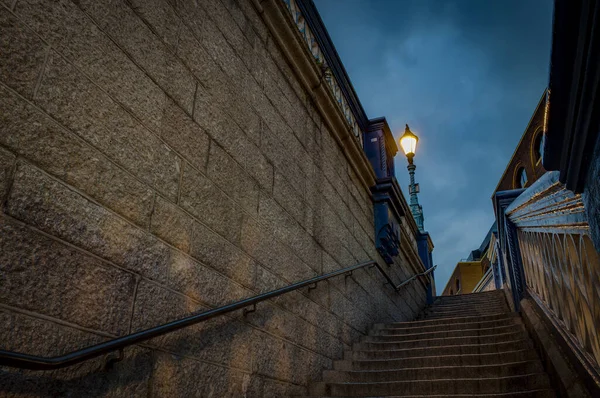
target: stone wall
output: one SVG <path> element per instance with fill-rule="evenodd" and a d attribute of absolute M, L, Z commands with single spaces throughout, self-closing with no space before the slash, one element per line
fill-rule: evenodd
<path fill-rule="evenodd" d="M 382 262 L 374 247 L 373 212 L 368 186 L 360 179 L 352 162 L 300 81 L 251 0 L 51 0 L 0 0 L 0 325 L 0 348 L 38 355 L 53 356 L 146 328 L 372 258 Z M 305 385 L 327 367 L 374 322 L 411 319 L 425 304 L 425 287 L 416 282 L 398 294 L 385 284 L 375 269 L 361 271 L 260 304 L 257 311 L 245 316 L 236 312 L 124 350 L 124 360 L 107 369 L 103 358 L 58 371 L 19 371 L 8 368 L 0 369 L 0 396 L 149 396 L 274 397 L 305 392 Z M 414 244 L 404 244 L 395 265 L 386 268 L 399 283 L 420 267 Z M 403 242 L 415 241 L 408 230 Z"/>

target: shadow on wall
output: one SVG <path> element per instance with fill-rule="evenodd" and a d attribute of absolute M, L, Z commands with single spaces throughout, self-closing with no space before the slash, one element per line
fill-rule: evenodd
<path fill-rule="evenodd" d="M 24 371 L 7 368 L 0 370 L 0 395 L 41 397 L 60 396 L 104 397 L 109 396 L 154 396 L 158 397 L 191 396 L 214 397 L 261 397 L 293 393 L 306 394 L 304 387 L 297 386 L 290 391 L 289 386 L 277 388 L 277 381 L 264 379 L 256 373 L 218 366 L 186 357 L 185 351 L 218 350 L 225 363 L 233 363 L 238 355 L 251 355 L 246 351 L 238 352 L 231 348 L 237 345 L 230 344 L 228 332 L 222 339 L 224 330 L 239 328 L 239 319 L 230 319 L 199 331 L 183 329 L 173 335 L 169 335 L 153 340 L 153 345 L 177 347 L 185 354 L 178 355 L 158 349 L 152 350 L 136 346 L 124 350 L 124 360 L 107 365 L 109 359 L 118 357 L 117 351 L 107 356 L 55 371 Z M 300 350 L 274 348 L 270 350 L 265 347 L 260 351 L 256 350 L 253 367 L 269 366 L 277 375 L 288 377 L 305 358 Z M 270 322 L 274 312 L 266 310 L 261 316 L 260 322 Z M 278 350 L 278 357 L 267 354 L 274 349 Z M 249 338 L 245 340 L 248 347 L 252 343 Z M 195 334 L 194 338 L 189 337 L 191 333 Z"/>

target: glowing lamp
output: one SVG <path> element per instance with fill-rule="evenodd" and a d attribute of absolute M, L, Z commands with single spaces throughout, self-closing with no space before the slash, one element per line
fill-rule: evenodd
<path fill-rule="evenodd" d="M 405 154 L 409 160 L 415 155 L 416 147 L 418 141 L 418 137 L 414 133 L 410 131 L 408 124 L 406 124 L 405 130 L 404 134 L 400 138 L 400 144 Z"/>

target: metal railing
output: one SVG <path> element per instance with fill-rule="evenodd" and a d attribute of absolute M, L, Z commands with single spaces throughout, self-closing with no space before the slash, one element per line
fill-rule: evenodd
<path fill-rule="evenodd" d="M 507 273 L 513 276 L 511 290 L 516 291 L 523 290 L 536 301 L 582 359 L 598 371 L 600 366 L 600 258 L 589 236 L 589 228 L 581 196 L 566 189 L 558 180 L 559 172 L 551 172 L 546 174 L 513 201 L 505 210 L 505 239 L 507 243 Z"/>
<path fill-rule="evenodd" d="M 253 312 L 257 303 L 294 291 L 307 286 L 315 285 L 319 282 L 341 275 L 350 275 L 353 271 L 367 267 L 376 267 L 389 285 L 397 292 L 404 286 L 420 277 L 426 277 L 436 268 L 433 267 L 422 273 L 413 276 L 396 286 L 386 271 L 376 261 L 369 261 L 319 276 L 281 288 L 196 314 L 158 326 L 107 341 L 62 355 L 48 358 L 10 351 L 0 350 L 0 366 L 6 366 L 34 370 L 51 370 L 69 366 L 116 351 L 120 351 L 120 357 L 111 361 L 117 361 L 123 358 L 122 350 L 127 347 L 210 319 L 219 316 L 238 310 L 253 306 Z"/>

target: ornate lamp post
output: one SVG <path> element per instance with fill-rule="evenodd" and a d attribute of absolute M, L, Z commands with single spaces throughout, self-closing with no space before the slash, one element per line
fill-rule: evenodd
<path fill-rule="evenodd" d="M 411 211 L 420 231 L 424 232 L 423 220 L 424 221 L 422 206 L 418 202 L 419 184 L 415 183 L 414 173 L 415 175 L 416 166 L 413 161 L 415 154 L 418 138 L 414 133 L 410 131 L 408 124 L 406 124 L 405 132 L 400 139 L 400 144 L 408 160 L 408 169 L 410 177 L 410 181 L 409 190 Z"/>

